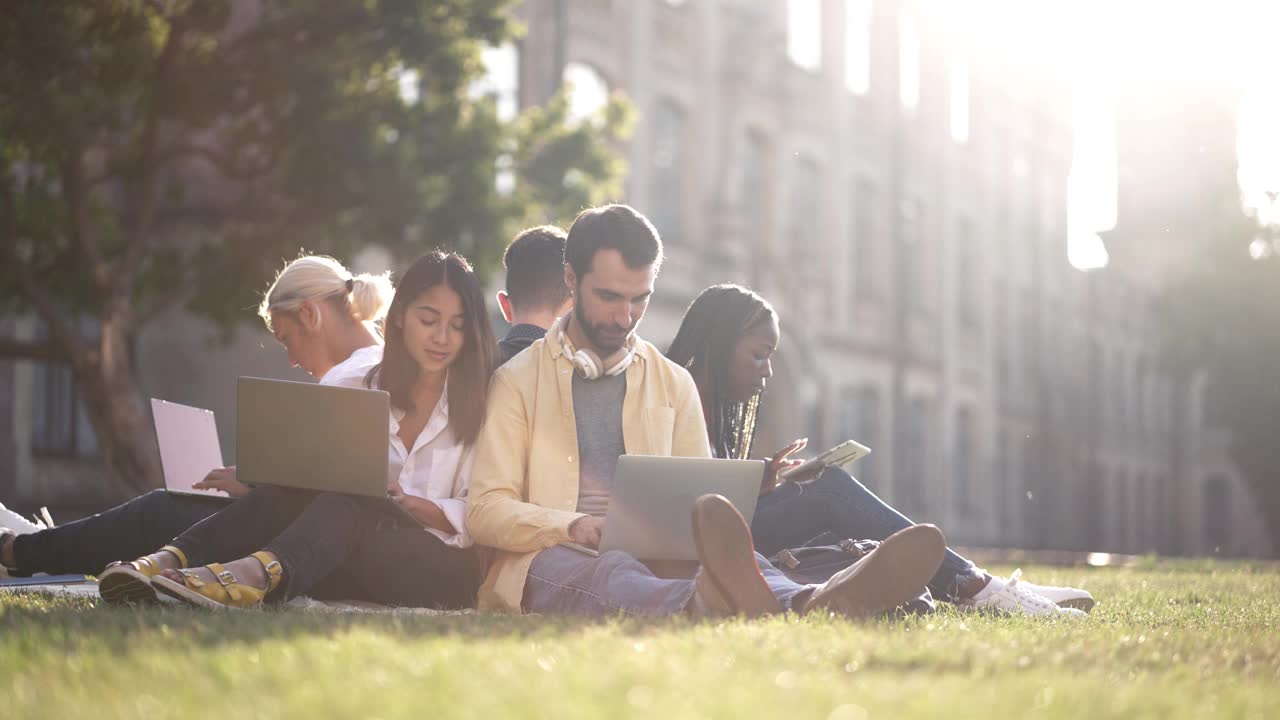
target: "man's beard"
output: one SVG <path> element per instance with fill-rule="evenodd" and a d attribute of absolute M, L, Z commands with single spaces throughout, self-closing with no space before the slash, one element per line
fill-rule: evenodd
<path fill-rule="evenodd" d="M 573 313 L 584 336 L 599 356 L 604 359 L 611 357 L 624 347 L 634 328 L 630 331 L 615 325 L 596 325 L 590 322 L 590 317 L 585 313 L 580 297 L 575 299 Z M 605 336 L 606 331 L 621 333 L 621 338 Z"/>

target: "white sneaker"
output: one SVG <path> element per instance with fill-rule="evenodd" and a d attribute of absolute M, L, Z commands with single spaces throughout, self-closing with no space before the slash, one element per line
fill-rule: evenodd
<path fill-rule="evenodd" d="M 1094 607 L 1095 601 L 1092 595 L 1086 590 L 1070 587 L 1039 585 L 1026 581 L 1020 581 L 1022 587 L 1036 594 L 1043 596 L 1061 607 L 1076 609 L 1087 613 Z"/>
<path fill-rule="evenodd" d="M 971 598 L 959 601 L 957 605 L 977 610 L 992 610 L 1015 614 L 1023 614 L 1032 616 L 1086 618 L 1085 612 L 1072 608 L 1060 607 L 1051 600 L 1030 590 L 1026 584 L 1020 583 L 1021 570 L 1017 569 L 1007 580 L 993 577 L 988 585 Z"/>
<path fill-rule="evenodd" d="M 0 527 L 5 527 L 17 534 L 27 534 L 46 529 L 47 526 L 42 522 L 34 523 L 23 516 L 6 508 L 1 502 L 0 504 Z"/>

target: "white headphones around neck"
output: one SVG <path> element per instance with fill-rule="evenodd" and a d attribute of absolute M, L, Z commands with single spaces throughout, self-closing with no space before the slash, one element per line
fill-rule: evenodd
<path fill-rule="evenodd" d="M 615 376 L 624 373 L 634 359 L 637 345 L 634 338 L 629 339 L 619 360 L 608 368 L 604 368 L 604 362 L 597 353 L 589 349 L 576 349 L 568 338 L 565 329 L 570 315 L 565 315 L 557 321 L 556 331 L 563 351 L 583 379 L 594 380 L 606 376 Z"/>

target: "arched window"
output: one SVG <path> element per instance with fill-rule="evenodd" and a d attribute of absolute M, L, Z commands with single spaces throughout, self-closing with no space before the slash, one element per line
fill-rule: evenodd
<path fill-rule="evenodd" d="M 818 258 L 822 255 L 819 230 L 819 172 L 817 162 L 807 155 L 801 155 L 796 159 L 793 171 L 787 222 L 786 241 L 793 258 L 798 261 L 797 268 L 805 272 L 818 272 Z"/>
<path fill-rule="evenodd" d="M 954 431 L 953 462 L 953 505 L 963 513 L 968 513 L 974 505 L 972 496 L 973 490 L 972 485 L 973 465 L 975 453 L 973 447 L 974 437 L 972 413 L 968 408 L 960 408 L 956 414 Z"/>
<path fill-rule="evenodd" d="M 859 178 L 855 183 L 854 197 L 849 205 L 852 216 L 849 223 L 848 257 L 852 290 L 851 301 L 874 300 L 880 296 L 879 275 L 877 271 L 877 240 L 875 236 L 877 204 L 878 200 L 875 183 L 866 178 Z"/>
<path fill-rule="evenodd" d="M 870 91 L 871 75 L 870 46 L 871 40 L 872 0 L 845 0 L 845 82 L 848 90 L 859 95 L 865 95 Z"/>
<path fill-rule="evenodd" d="M 485 73 L 471 84 L 470 93 L 472 97 L 482 97 L 487 96 L 493 99 L 499 119 L 509 121 L 515 118 L 518 113 L 519 54 L 515 44 L 510 42 L 494 47 L 487 47 L 482 50 L 481 58 Z"/>
<path fill-rule="evenodd" d="M 1229 479 L 1223 475 L 1214 475 L 1206 478 L 1203 487 L 1203 512 L 1206 541 L 1210 552 L 1217 554 L 1227 549 L 1230 533 L 1231 488 Z"/>
<path fill-rule="evenodd" d="M 961 217 L 957 222 L 954 243 L 956 281 L 955 286 L 958 321 L 962 328 L 973 329 L 979 327 L 979 317 L 977 292 L 978 284 L 978 268 L 982 266 L 978 259 L 979 248 L 975 241 L 972 221 L 967 217 Z"/>
<path fill-rule="evenodd" d="M 924 489 L 927 485 L 928 459 L 931 447 L 930 440 L 929 423 L 930 401 L 924 397 L 916 397 L 909 400 L 904 410 L 906 414 L 902 424 L 903 432 L 902 437 L 895 444 L 898 449 L 898 466 L 903 469 L 897 483 L 900 490 L 898 497 L 904 512 L 924 510 Z"/>
<path fill-rule="evenodd" d="M 570 62 L 565 65 L 562 78 L 565 84 L 570 85 L 568 120 L 574 123 L 597 117 L 599 112 L 608 102 L 609 86 L 601 73 L 590 65 L 578 62 Z"/>
<path fill-rule="evenodd" d="M 865 482 L 875 476 L 876 457 L 883 435 L 881 424 L 880 394 L 878 388 L 870 383 L 859 386 L 846 388 L 843 394 L 843 408 L 841 433 L 844 437 L 837 439 L 841 442 L 845 439 L 852 439 L 872 449 L 872 454 L 857 463 L 857 467 L 852 469 L 853 474 Z"/>
<path fill-rule="evenodd" d="M 754 130 L 748 130 L 741 146 L 739 162 L 740 184 L 738 195 L 738 206 L 747 227 L 762 234 L 766 233 L 770 192 L 770 186 L 768 174 L 768 161 L 769 143 L 763 134 Z"/>
<path fill-rule="evenodd" d="M 672 101 L 664 99 L 655 104 L 652 123 L 653 145 L 651 155 L 650 196 L 651 200 L 650 217 L 665 243 L 673 245 L 678 244 L 683 240 L 683 225 L 681 171 L 685 142 L 686 118 L 684 111 Z"/>
<path fill-rule="evenodd" d="M 822 29 L 821 2 L 817 0 L 787 0 L 787 55 L 794 64 L 806 70 L 815 71 L 819 69 L 821 64 L 821 39 Z"/>

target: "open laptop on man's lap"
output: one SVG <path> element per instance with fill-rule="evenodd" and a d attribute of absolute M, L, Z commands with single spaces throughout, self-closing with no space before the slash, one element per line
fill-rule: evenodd
<path fill-rule="evenodd" d="M 749 523 L 753 517 L 765 464 L 757 460 L 727 460 L 700 458 L 623 455 L 619 459 L 610 489 L 610 499 L 598 551 L 575 543 L 564 543 L 568 547 L 592 555 L 617 549 L 643 561 L 697 561 L 698 555 L 690 520 L 696 499 L 705 494 L 724 495 Z"/>

